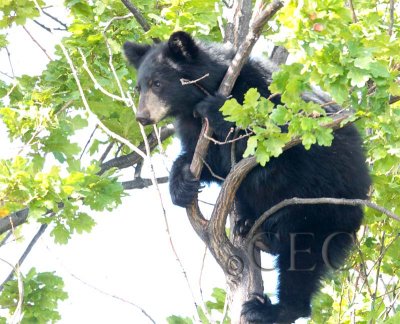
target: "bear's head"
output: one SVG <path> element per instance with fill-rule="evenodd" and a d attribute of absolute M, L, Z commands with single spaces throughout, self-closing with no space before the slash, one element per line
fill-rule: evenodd
<path fill-rule="evenodd" d="M 183 79 L 195 80 L 215 69 L 211 62 L 211 58 L 201 48 L 201 44 L 193 39 L 190 35 L 184 32 L 176 32 L 172 34 L 167 42 L 152 45 L 127 42 L 124 45 L 124 51 L 129 63 L 133 65 L 137 71 L 137 88 L 140 94 L 139 104 L 137 108 L 136 119 L 143 125 L 147 125 L 156 123 L 168 116 L 189 115 L 193 115 L 193 108 L 205 95 L 204 91 L 202 92 L 200 87 L 189 85 L 183 86 L 180 80 Z M 200 86 L 211 91 L 215 91 L 212 79 L 206 81 Z"/>

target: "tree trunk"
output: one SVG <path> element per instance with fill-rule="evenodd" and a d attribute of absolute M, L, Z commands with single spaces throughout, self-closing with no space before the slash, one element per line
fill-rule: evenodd
<path fill-rule="evenodd" d="M 247 301 L 253 297 L 253 294 L 263 295 L 263 284 L 261 272 L 261 268 L 256 265 L 256 264 L 260 265 L 260 251 L 255 248 L 254 255 L 254 260 L 250 260 L 247 254 L 243 254 L 234 258 L 233 257 L 231 262 L 236 264 L 229 267 L 231 270 L 235 265 L 238 273 L 230 273 L 226 274 L 227 285 L 228 289 L 227 293 L 228 305 L 230 312 L 232 324 L 240 324 L 245 323 L 241 316 L 242 305 Z M 253 261 L 257 261 L 255 265 Z M 239 249 L 242 251 L 246 249 Z"/>

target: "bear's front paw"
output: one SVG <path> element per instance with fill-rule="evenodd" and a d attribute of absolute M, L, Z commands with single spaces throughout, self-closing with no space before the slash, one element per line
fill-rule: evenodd
<path fill-rule="evenodd" d="M 220 114 L 219 109 L 222 107 L 226 100 L 226 97 L 223 96 L 217 93 L 213 96 L 208 96 L 206 97 L 196 105 L 195 109 L 195 113 L 196 113 L 201 117 L 206 118 L 212 121 L 213 120 L 218 116 L 222 117 L 221 112 Z"/>
<path fill-rule="evenodd" d="M 177 205 L 181 207 L 185 207 L 189 206 L 196 196 L 201 188 L 199 180 L 196 179 L 190 170 L 190 165 L 186 163 L 182 168 L 179 173 L 175 174 L 169 181 L 170 187 L 170 191 L 171 197 L 173 204 Z"/>

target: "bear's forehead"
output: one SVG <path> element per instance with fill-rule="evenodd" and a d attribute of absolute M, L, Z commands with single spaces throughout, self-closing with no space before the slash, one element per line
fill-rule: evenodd
<path fill-rule="evenodd" d="M 149 51 L 149 52 L 145 57 L 139 69 L 139 78 L 150 78 L 157 74 L 169 72 L 169 73 L 178 72 L 182 70 L 180 65 L 171 58 L 166 55 L 163 46 L 156 46 Z"/>

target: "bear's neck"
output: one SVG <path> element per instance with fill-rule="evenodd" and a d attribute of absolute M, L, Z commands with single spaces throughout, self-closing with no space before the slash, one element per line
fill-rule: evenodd
<path fill-rule="evenodd" d="M 200 132 L 201 132 L 202 122 L 201 118 L 196 118 L 192 115 L 180 115 L 176 116 L 174 124 L 177 137 L 180 139 L 183 151 L 190 153 L 194 153 L 188 151 L 193 151 L 199 138 Z"/>

